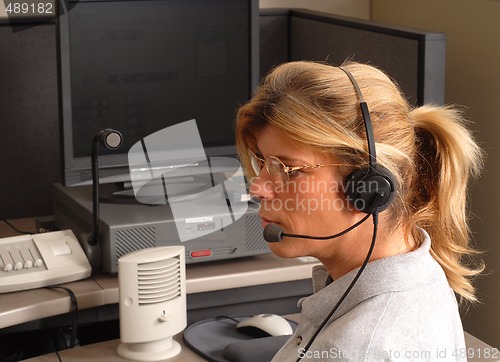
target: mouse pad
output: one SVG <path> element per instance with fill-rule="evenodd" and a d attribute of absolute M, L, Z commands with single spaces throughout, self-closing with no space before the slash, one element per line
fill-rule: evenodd
<path fill-rule="evenodd" d="M 187 327 L 184 332 L 184 341 L 186 345 L 201 356 L 209 361 L 216 362 L 224 362 L 269 361 L 291 336 L 287 335 L 285 336 L 254 338 L 237 331 L 236 326 L 239 322 L 252 316 L 247 316 L 227 317 L 223 316 L 201 321 L 193 324 Z M 298 323 L 288 320 L 294 332 Z"/>

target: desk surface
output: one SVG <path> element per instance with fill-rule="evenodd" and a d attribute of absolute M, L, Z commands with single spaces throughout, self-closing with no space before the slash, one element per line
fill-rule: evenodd
<path fill-rule="evenodd" d="M 190 264 L 186 266 L 186 288 L 187 294 L 199 293 L 253 286 L 309 279 L 313 265 L 318 264 L 315 259 L 308 258 L 286 259 L 280 258 L 272 254 L 264 254 L 256 256 L 238 259 L 196 264 Z M 57 289 L 38 288 L 31 290 L 0 294 L 0 329 L 26 322 L 70 312 L 72 307 L 70 298 L 65 290 Z M 77 300 L 79 310 L 119 303 L 118 282 L 117 275 L 95 273 L 91 278 L 75 282 L 60 284 L 74 291 Z M 16 227 L 25 230 L 33 230 L 34 219 L 14 220 Z M 13 230 L 4 223 L 0 222 L 0 237 L 16 235 Z"/>
<path fill-rule="evenodd" d="M 51 362 L 70 361 L 95 361 L 97 355 L 99 360 L 110 362 L 125 362 L 126 360 L 117 355 L 116 349 L 120 343 L 120 339 L 117 339 L 71 349 L 59 351 L 59 357 L 54 353 L 36 357 L 27 360 L 24 362 Z M 500 356 L 497 349 L 495 349 L 467 333 L 465 333 L 465 337 L 466 345 L 469 351 L 474 351 L 470 358 L 466 359 L 470 362 L 489 362 L 500 361 Z M 179 355 L 168 360 L 172 362 L 190 362 L 207 361 L 195 353 L 183 343 L 182 334 L 178 334 L 174 339 L 180 343 L 182 349 Z"/>
<path fill-rule="evenodd" d="M 186 290 L 188 294 L 244 287 L 307 279 L 311 278 L 311 269 L 317 262 L 307 259 L 283 259 L 270 254 L 251 257 L 204 264 L 188 265 L 186 269 Z M 10 326 L 47 317 L 66 313 L 71 311 L 71 301 L 66 291 L 58 289 L 39 288 L 31 290 L 0 294 L 0 329 Z M 116 275 L 95 274 L 90 278 L 80 281 L 62 284 L 73 291 L 77 299 L 79 310 L 83 309 L 119 303 L 118 280 Z"/>
<path fill-rule="evenodd" d="M 118 356 L 116 350 L 120 343 L 120 339 L 117 339 L 61 351 L 59 353 L 59 358 L 56 353 L 53 353 L 25 360 L 25 362 L 51 362 L 70 361 L 95 361 L 97 360 L 109 362 L 125 362 L 130 361 Z M 168 360 L 170 362 L 190 362 L 207 361 L 189 349 L 183 342 L 181 333 L 174 338 L 182 347 L 180 354 Z"/>

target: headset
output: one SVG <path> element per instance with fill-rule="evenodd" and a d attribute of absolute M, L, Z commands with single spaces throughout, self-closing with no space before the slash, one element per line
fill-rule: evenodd
<path fill-rule="evenodd" d="M 359 100 L 359 104 L 365 128 L 366 136 L 368 147 L 368 165 L 357 168 L 348 175 L 345 180 L 344 193 L 347 200 L 357 210 L 367 214 L 364 218 L 348 228 L 337 234 L 325 236 L 319 236 L 287 233 L 282 229 L 280 225 L 272 223 L 265 227 L 263 235 L 265 240 L 269 242 L 279 242 L 285 237 L 324 240 L 336 238 L 341 236 L 357 227 L 367 220 L 370 215 L 374 215 L 374 222 L 378 217 L 378 213 L 388 208 L 393 200 L 396 193 L 396 184 L 394 175 L 386 168 L 377 163 L 375 142 L 372 123 L 369 110 L 367 104 L 364 100 L 360 87 L 352 74 L 341 66 L 340 68 L 349 78 L 354 87 Z"/>
<path fill-rule="evenodd" d="M 364 99 L 359 86 L 353 75 L 345 69 L 341 67 L 340 68 L 349 78 L 354 87 L 358 97 L 366 134 L 368 146 L 368 165 L 355 170 L 347 176 L 346 181 L 345 195 L 348 201 L 359 211 L 368 214 L 358 222 L 342 232 L 337 234 L 325 237 L 316 237 L 304 235 L 288 234 L 278 229 L 280 225 L 274 225 L 270 224 L 269 234 L 278 241 L 284 236 L 299 237 L 304 237 L 314 239 L 327 239 L 340 236 L 350 231 L 358 226 L 371 216 L 373 219 L 373 231 L 372 238 L 369 250 L 361 266 L 348 287 L 332 309 L 317 328 L 312 336 L 306 344 L 302 351 L 308 351 L 312 344 L 345 299 L 354 286 L 364 270 L 370 259 L 375 245 L 377 235 L 378 223 L 378 213 L 388 208 L 393 200 L 396 191 L 395 186 L 396 184 L 394 175 L 386 168 L 377 164 L 375 143 L 372 123 L 368 107 Z M 297 362 L 303 358 L 299 355 L 296 361 Z"/>
<path fill-rule="evenodd" d="M 371 118 L 368 107 L 364 99 L 359 86 L 353 75 L 343 67 L 339 67 L 348 76 L 354 87 L 358 97 L 366 134 L 368 147 L 368 157 L 369 165 L 355 170 L 347 176 L 346 180 L 345 195 L 349 202 L 359 211 L 369 214 L 382 211 L 389 207 L 394 198 L 396 191 L 395 186 L 396 184 L 394 175 L 386 168 L 377 163 L 375 142 Z"/>

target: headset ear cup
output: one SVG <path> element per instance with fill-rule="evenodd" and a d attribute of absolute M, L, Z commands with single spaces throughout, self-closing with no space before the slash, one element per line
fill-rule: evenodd
<path fill-rule="evenodd" d="M 396 193 L 394 178 L 390 171 L 378 164 L 375 169 L 368 167 L 357 169 L 347 176 L 346 181 L 345 194 L 346 198 L 356 210 L 369 214 L 382 211 L 389 207 Z"/>

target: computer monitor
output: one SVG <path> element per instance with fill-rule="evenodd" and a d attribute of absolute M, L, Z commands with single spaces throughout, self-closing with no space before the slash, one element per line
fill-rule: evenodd
<path fill-rule="evenodd" d="M 207 157 L 235 155 L 233 126 L 237 107 L 250 98 L 259 81 L 259 18 L 258 0 L 64 0 L 65 9 L 60 14 L 58 29 L 61 118 L 62 126 L 63 182 L 65 186 L 91 184 L 91 147 L 93 135 L 102 128 L 114 128 L 123 134 L 124 142 L 118 151 L 108 151 L 101 146 L 99 160 L 101 182 L 128 182 L 128 165 L 127 154 L 130 147 L 146 136 L 172 125 L 192 119 L 196 121 Z"/>

